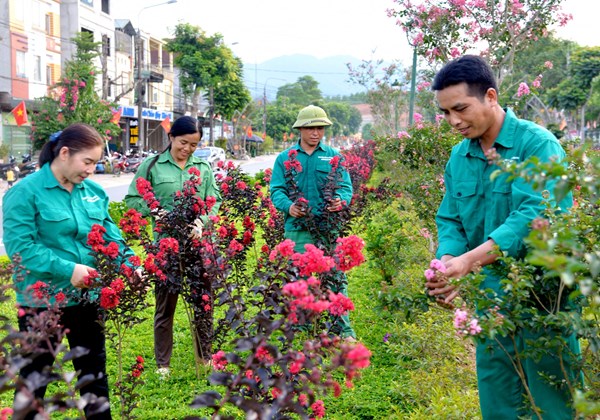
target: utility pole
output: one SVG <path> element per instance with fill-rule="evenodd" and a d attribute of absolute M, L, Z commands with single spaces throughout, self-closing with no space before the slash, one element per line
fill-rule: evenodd
<path fill-rule="evenodd" d="M 413 59 L 411 75 L 411 88 L 410 92 L 409 113 L 409 126 L 413 126 L 414 112 L 414 107 L 416 91 L 416 81 L 417 53 L 417 49 L 415 45 L 413 48 Z"/>
<path fill-rule="evenodd" d="M 209 89 L 209 103 L 210 101 L 209 108 L 209 144 L 210 146 L 214 146 L 214 87 L 211 86 Z"/>
<path fill-rule="evenodd" d="M 266 89 L 266 84 L 265 82 L 263 93 L 263 106 L 262 131 L 266 138 L 266 131 L 267 113 L 266 106 L 267 102 Z"/>
<path fill-rule="evenodd" d="M 143 107 L 145 91 L 145 82 L 142 77 L 143 53 L 143 46 L 139 27 L 136 36 L 137 67 L 137 105 L 138 127 L 138 137 L 137 146 L 140 153 L 144 150 L 144 138 L 145 134 L 143 118 Z"/>
<path fill-rule="evenodd" d="M 137 65 L 136 79 L 137 87 L 137 101 L 138 123 L 138 151 L 140 152 L 144 150 L 145 142 L 145 127 L 143 117 L 143 110 L 144 98 L 146 91 L 145 79 L 142 77 L 143 53 L 143 45 L 141 35 L 141 25 L 140 20 L 142 12 L 147 9 L 167 4 L 172 4 L 177 2 L 177 0 L 166 0 L 159 3 L 146 6 L 141 9 L 138 14 L 136 37 Z"/>

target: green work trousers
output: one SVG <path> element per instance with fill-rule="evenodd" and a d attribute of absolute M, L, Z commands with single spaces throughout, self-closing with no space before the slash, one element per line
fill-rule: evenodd
<path fill-rule="evenodd" d="M 308 231 L 285 231 L 285 238 L 289 239 L 295 242 L 294 252 L 305 253 L 305 244 L 312 244 L 312 237 Z M 334 318 L 333 332 L 338 333 L 343 338 L 351 337 L 356 338 L 356 335 L 351 326 L 349 315 L 343 315 Z M 332 288 L 331 291 L 335 293 L 341 293 L 345 296 L 348 296 L 347 278 L 343 274 L 343 280 L 339 283 L 338 287 Z"/>
<path fill-rule="evenodd" d="M 536 418 L 526 395 L 525 387 L 515 368 L 516 354 L 520 354 L 523 373 L 535 405 L 541 410 L 543 420 L 573 420 L 574 411 L 570 405 L 571 397 L 569 389 L 564 380 L 566 376 L 573 386 L 580 386 L 580 376 L 576 366 L 580 352 L 579 343 L 575 334 L 561 335 L 566 345 L 545 352 L 538 358 L 524 355 L 532 350 L 530 343 L 542 337 L 549 339 L 560 335 L 555 331 L 535 332 L 519 329 L 514 338 L 497 336 L 494 340 L 488 339 L 477 345 L 476 358 L 480 406 L 484 420 L 515 420 L 519 418 Z M 547 377 L 554 377 L 551 384 Z M 561 367 L 561 359 L 565 371 Z"/>

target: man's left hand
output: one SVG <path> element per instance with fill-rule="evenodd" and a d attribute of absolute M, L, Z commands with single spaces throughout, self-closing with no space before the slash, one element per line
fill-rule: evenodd
<path fill-rule="evenodd" d="M 343 206 L 342 205 L 341 199 L 338 197 L 331 201 L 330 201 L 328 207 L 327 205 L 327 210 L 331 212 L 336 212 L 342 210 Z"/>

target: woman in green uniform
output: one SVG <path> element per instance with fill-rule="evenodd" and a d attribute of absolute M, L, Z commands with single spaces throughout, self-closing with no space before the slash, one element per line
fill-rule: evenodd
<path fill-rule="evenodd" d="M 94 224 L 102 225 L 106 230 L 104 238 L 108 242 L 114 241 L 129 255 L 119 230 L 108 214 L 108 197 L 102 187 L 87 178 L 94 173 L 96 162 L 101 159 L 104 142 L 96 130 L 87 124 L 73 124 L 60 133 L 56 133 L 42 149 L 39 162 L 40 169 L 9 190 L 3 199 L 3 238 L 7 253 L 10 257 L 19 256 L 26 271 L 23 277 L 15 275 L 16 300 L 20 308 L 19 327 L 21 331 L 27 331 L 34 313 L 41 313 L 59 300 L 60 322 L 65 329 L 71 349 L 80 346 L 90 351 L 72 362 L 80 378 L 89 375 L 97 378 L 81 388 L 80 395 L 93 395 L 84 409 L 88 419 L 111 419 L 108 403 L 109 392 L 106 370 L 105 335 L 100 323 L 101 315 L 97 302 L 80 299 L 86 278 L 94 268 L 94 258 L 90 255 L 91 249 L 87 244 L 87 236 Z M 36 387 L 40 380 L 22 381 L 17 393 L 19 404 L 14 407 L 17 418 L 32 418 L 44 408 L 39 402 L 45 394 L 46 386 Z M 31 362 L 19 371 L 22 378 L 43 372 L 44 368 L 53 364 L 53 356 L 48 352 L 34 354 Z M 46 283 L 50 298 L 41 298 L 34 284 Z"/>
<path fill-rule="evenodd" d="M 210 211 L 210 215 L 216 215 L 221 202 L 221 197 L 210 165 L 205 161 L 193 155 L 201 138 L 197 121 L 193 117 L 186 116 L 176 119 L 169 133 L 169 145 L 162 153 L 146 160 L 141 164 L 130 186 L 125 199 L 128 206 L 137 210 L 145 216 L 150 215 L 150 210 L 137 190 L 136 184 L 137 178 L 142 177 L 146 179 L 151 183 L 155 195 L 163 208 L 168 211 L 172 210 L 174 194 L 183 189 L 183 185 L 191 176 L 188 170 L 193 167 L 198 168 L 200 172 L 201 182 L 198 188 L 198 196 L 204 200 L 210 196 L 215 197 L 216 203 Z M 173 319 L 179 294 L 169 290 L 165 287 L 157 286 L 155 289 L 156 301 L 154 323 L 154 334 L 155 356 L 159 374 L 164 377 L 170 374 L 170 363 L 173 346 Z M 202 357 L 208 362 L 211 358 L 211 344 L 208 337 L 202 337 L 206 334 L 198 327 L 194 339 L 201 338 L 197 343 Z M 212 324 L 212 312 L 208 312 L 209 316 Z M 211 290 L 208 284 L 206 289 Z"/>

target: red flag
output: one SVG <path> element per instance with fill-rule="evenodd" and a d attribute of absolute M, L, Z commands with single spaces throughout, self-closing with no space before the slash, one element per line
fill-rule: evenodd
<path fill-rule="evenodd" d="M 11 111 L 15 119 L 17 126 L 20 126 L 24 124 L 28 123 L 27 112 L 26 108 L 25 103 L 26 102 L 22 101 Z"/>
<path fill-rule="evenodd" d="M 110 121 L 110 122 L 115 124 L 118 125 L 122 114 L 122 110 L 121 108 L 117 109 L 119 110 L 113 111 L 113 115 Z"/>
<path fill-rule="evenodd" d="M 246 134 L 246 136 L 250 138 L 251 136 L 252 138 L 253 133 L 252 128 L 250 125 L 247 129 Z"/>
<path fill-rule="evenodd" d="M 168 115 L 161 123 L 160 125 L 161 125 L 167 134 L 169 134 L 171 128 L 170 119 Z"/>

